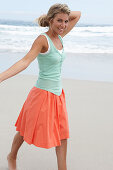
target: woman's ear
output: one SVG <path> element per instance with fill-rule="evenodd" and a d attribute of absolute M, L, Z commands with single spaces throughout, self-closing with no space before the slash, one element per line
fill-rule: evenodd
<path fill-rule="evenodd" d="M 49 22 L 50 24 L 52 22 L 53 18 L 51 18 Z"/>
<path fill-rule="evenodd" d="M 52 17 L 49 21 L 49 26 L 51 27 L 52 22 L 53 18 Z"/>

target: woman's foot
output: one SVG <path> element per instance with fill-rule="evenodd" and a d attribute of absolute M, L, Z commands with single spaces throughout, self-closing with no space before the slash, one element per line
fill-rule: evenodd
<path fill-rule="evenodd" d="M 10 153 L 9 153 L 7 157 L 8 163 L 8 170 L 16 170 L 16 158 L 13 158 Z"/>

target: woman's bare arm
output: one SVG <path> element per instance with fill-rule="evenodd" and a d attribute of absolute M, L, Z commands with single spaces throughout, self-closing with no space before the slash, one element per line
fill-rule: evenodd
<path fill-rule="evenodd" d="M 79 11 L 71 11 L 70 15 L 69 16 L 69 21 L 67 29 L 63 32 L 61 36 L 63 37 L 73 29 L 73 28 L 76 24 L 80 18 L 81 16 L 81 12 Z"/>
<path fill-rule="evenodd" d="M 0 82 L 1 82 L 13 76 L 26 69 L 29 65 L 38 55 L 43 47 L 43 37 L 41 36 L 39 36 L 34 42 L 29 52 L 20 60 L 13 65 L 8 69 L 5 71 L 1 73 L 0 74 Z"/>

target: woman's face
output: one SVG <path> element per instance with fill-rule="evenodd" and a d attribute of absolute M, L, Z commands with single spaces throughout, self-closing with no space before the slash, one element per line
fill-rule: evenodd
<path fill-rule="evenodd" d="M 50 27 L 52 30 L 53 31 L 57 33 L 58 34 L 62 34 L 67 28 L 69 19 L 69 15 L 64 13 L 60 13 L 56 14 L 56 15 L 50 22 Z"/>

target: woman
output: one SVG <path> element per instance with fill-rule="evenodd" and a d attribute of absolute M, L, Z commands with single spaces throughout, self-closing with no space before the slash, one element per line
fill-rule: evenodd
<path fill-rule="evenodd" d="M 65 58 L 64 50 L 62 38 L 68 33 L 69 33 L 78 21 L 81 15 L 80 11 L 71 11 L 66 4 L 56 4 L 51 6 L 47 14 L 48 15 L 43 15 L 38 18 L 38 22 L 40 26 L 45 27 L 49 27 L 48 31 L 38 36 L 34 42 L 29 52 L 20 60 L 7 70 L 0 74 L 0 82 L 1 82 L 13 76 L 27 68 L 33 60 L 37 57 L 39 65 L 39 76 L 35 86 L 31 89 L 23 106 L 17 120 L 15 124 L 17 132 L 13 140 L 11 151 L 7 157 L 9 170 L 16 170 L 16 163 L 17 153 L 21 145 L 25 140 L 28 144 L 32 144 L 36 146 L 48 149 L 52 147 L 55 147 L 57 159 L 58 166 L 58 170 L 67 170 L 66 163 L 67 144 L 67 140 L 69 137 L 69 132 L 68 117 L 66 107 L 65 95 L 64 91 L 62 87 L 61 78 L 61 67 L 63 62 Z"/>

